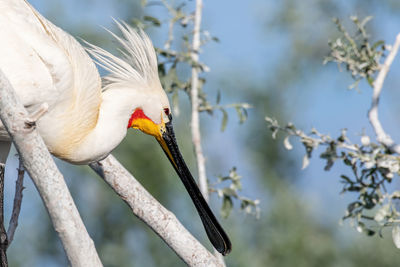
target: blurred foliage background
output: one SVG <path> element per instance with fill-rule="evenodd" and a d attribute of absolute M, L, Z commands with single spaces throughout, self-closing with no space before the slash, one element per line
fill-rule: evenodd
<path fill-rule="evenodd" d="M 207 159 L 208 177 L 212 183 L 218 175 L 225 175 L 233 165 L 243 177 L 244 194 L 261 200 L 261 215 L 259 220 L 239 212 L 238 203 L 230 217 L 221 221 L 233 241 L 233 252 L 225 258 L 228 266 L 397 266 L 400 259 L 400 252 L 394 247 L 391 238 L 369 237 L 356 233 L 350 225 L 338 226 L 350 196 L 341 197 L 338 173 L 343 170 L 337 166 L 329 173 L 322 171 L 324 162 L 315 158 L 307 170 L 301 171 L 301 156 L 286 152 L 281 143 L 272 140 L 264 118 L 268 114 L 282 121 L 295 121 L 307 129 L 313 126 L 338 135 L 338 129 L 348 127 L 354 138 L 368 125 L 366 114 L 371 92 L 345 91 L 351 80 L 333 65 L 322 66 L 323 59 L 329 52 L 328 40 L 334 39 L 337 32 L 331 17 L 346 18 L 351 15 L 374 15 L 369 29 L 373 37 L 392 43 L 400 25 L 400 2 L 395 0 L 337 0 L 225 1 L 205 1 L 202 27 L 220 39 L 219 43 L 204 45 L 200 59 L 212 68 L 206 75 L 205 91 L 211 99 L 221 90 L 222 103 L 247 102 L 254 106 L 249 111 L 249 119 L 240 126 L 234 110 L 229 110 L 229 121 L 225 132 L 220 132 L 221 114 L 210 115 L 202 114 L 203 144 Z M 131 213 L 124 203 L 87 167 L 72 166 L 57 160 L 57 162 L 66 179 L 84 221 L 105 266 L 185 266 L 174 253 L 151 231 Z M 113 153 L 160 202 L 176 214 L 183 224 L 204 244 L 210 247 L 200 221 L 188 196 L 158 145 L 152 138 L 131 130 L 127 137 Z M 166 21 L 167 11 L 156 4 L 144 9 L 139 1 L 123 0 L 69 0 L 30 0 L 32 4 L 49 20 L 74 35 L 111 51 L 116 51 L 112 38 L 101 26 L 116 31 L 112 17 L 131 22 L 148 14 Z M 66 266 L 67 262 L 61 244 L 52 228 L 49 218 L 32 183 L 27 179 L 19 225 L 15 238 L 8 252 L 10 266 Z M 382 120 L 395 140 L 399 140 L 397 93 L 393 89 L 400 78 L 389 74 L 382 101 Z M 195 171 L 194 158 L 189 131 L 189 102 L 186 95 L 179 94 L 181 113 L 174 120 L 178 141 L 188 165 Z M 15 157 L 10 157 L 7 168 L 6 201 L 6 215 L 11 212 L 17 161 Z M 167 31 L 165 26 L 148 31 L 156 46 L 162 47 Z M 210 201 L 215 212 L 221 207 L 221 200 L 214 195 Z M 186 10 L 194 10 L 194 1 L 186 1 Z M 395 62 L 391 74 L 399 70 L 399 63 Z M 294 149 L 301 155 L 300 145 Z"/>

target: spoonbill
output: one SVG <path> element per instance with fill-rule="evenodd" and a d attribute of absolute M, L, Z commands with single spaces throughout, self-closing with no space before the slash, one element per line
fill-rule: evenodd
<path fill-rule="evenodd" d="M 151 41 L 142 30 L 136 31 L 126 24 L 116 22 L 122 34 L 122 38 L 112 33 L 123 49 L 123 57 L 118 57 L 96 46 L 88 44 L 88 51 L 109 74 L 104 77 L 104 87 L 95 64 L 80 43 L 70 35 L 47 20 L 25 0 L 0 0 L 0 30 L 2 37 L 0 44 L 0 69 L 5 73 L 28 112 L 37 113 L 42 109 L 42 114 L 36 122 L 37 128 L 48 149 L 54 156 L 74 164 L 86 164 L 104 159 L 126 136 L 127 129 L 134 128 L 154 137 L 159 143 L 187 190 L 199 214 L 208 236 L 215 249 L 224 255 L 231 251 L 230 241 L 203 197 L 182 157 L 177 145 L 172 125 L 172 117 L 170 105 L 166 94 L 161 85 L 158 75 L 156 54 Z M 8 154 L 11 140 L 2 124 L 0 124 L 0 159 L 4 164 Z"/>

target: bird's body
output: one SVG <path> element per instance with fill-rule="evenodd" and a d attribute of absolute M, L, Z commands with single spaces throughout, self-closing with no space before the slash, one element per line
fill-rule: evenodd
<path fill-rule="evenodd" d="M 0 44 L 0 68 L 9 80 L 20 100 L 30 113 L 37 110 L 44 104 L 48 104 L 48 111 L 36 121 L 37 128 L 50 152 L 55 156 L 75 164 L 85 164 L 103 159 L 120 143 L 125 136 L 128 128 L 135 128 L 155 137 L 162 147 L 189 192 L 199 213 L 208 235 L 214 246 L 223 254 L 229 253 L 231 244 L 228 238 L 207 205 L 180 154 L 172 128 L 169 102 L 158 78 L 157 61 L 154 49 L 150 40 L 144 32 L 137 32 L 128 26 L 117 22 L 124 38 L 113 35 L 124 48 L 123 58 L 119 58 L 98 47 L 88 44 L 90 53 L 110 74 L 104 78 L 103 88 L 97 68 L 83 47 L 70 35 L 51 23 L 40 14 L 25 0 L 0 0 L 0 30 L 2 37 Z M 5 162 L 4 158 L 8 153 L 10 138 L 0 121 L 0 161 Z"/>
<path fill-rule="evenodd" d="M 127 90 L 119 89 L 102 92 L 100 76 L 95 65 L 81 45 L 71 36 L 51 23 L 42 16 L 25 1 L 0 0 L 0 31 L 5 41 L 0 43 L 0 68 L 8 78 L 24 106 L 31 112 L 39 108 L 41 104 L 45 103 L 49 105 L 48 111 L 37 121 L 37 128 L 51 153 L 60 158 L 73 163 L 83 164 L 102 159 L 114 148 L 119 144 L 126 134 L 129 119 L 135 108 L 142 100 L 138 90 Z M 10 140 L 4 127 L 0 127 L 0 140 L 5 141 Z"/>
<path fill-rule="evenodd" d="M 72 156 L 81 149 L 87 135 L 95 129 L 100 112 L 99 108 L 102 102 L 101 91 L 101 79 L 93 62 L 80 44 L 71 36 L 52 24 L 43 17 L 25 1 L 1 0 L 0 5 L 0 31 L 4 37 L 0 45 L 0 67 L 10 81 L 20 100 L 31 113 L 45 103 L 49 104 L 49 109 L 37 122 L 37 128 L 50 151 L 55 155 L 66 160 L 73 162 L 87 161 L 88 157 L 83 155 L 76 157 Z M 3 126 L 1 128 L 0 137 L 7 140 L 8 136 Z"/>

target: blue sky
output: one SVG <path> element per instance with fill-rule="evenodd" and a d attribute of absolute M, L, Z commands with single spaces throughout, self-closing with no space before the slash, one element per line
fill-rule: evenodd
<path fill-rule="evenodd" d="M 208 88 L 217 87 L 221 77 L 227 73 L 242 74 L 244 80 L 264 81 L 268 82 L 268 76 L 274 75 L 275 62 L 285 59 L 285 53 L 290 53 L 290 37 L 284 32 L 266 30 L 266 24 L 279 8 L 279 2 L 273 1 L 226 1 L 204 1 L 203 27 L 221 40 L 218 44 L 210 44 L 203 48 L 201 59 L 209 65 L 212 71 L 207 75 L 209 81 Z M 316 127 L 322 132 L 337 136 L 341 128 L 348 128 L 349 135 L 354 141 L 358 141 L 360 133 L 364 130 L 368 133 L 372 133 L 366 117 L 366 112 L 370 104 L 370 89 L 363 85 L 361 92 L 345 90 L 351 82 L 346 73 L 339 73 L 333 65 L 323 67 L 321 57 L 321 65 L 312 79 L 306 79 L 293 86 L 283 98 L 289 120 L 306 130 Z M 348 198 L 339 197 L 340 185 L 337 178 L 339 173 L 346 171 L 342 166 L 335 166 L 332 172 L 323 172 L 323 163 L 316 154 L 310 165 L 304 172 L 299 169 L 298 175 L 304 198 L 318 199 L 316 202 L 327 203 L 335 202 L 333 218 L 340 218 Z M 101 31 L 101 26 L 112 27 L 112 17 L 117 18 L 125 15 L 116 2 L 111 0 L 95 1 L 84 4 L 78 1 L 60 1 L 52 1 L 52 5 L 63 8 L 65 17 L 52 18 L 54 23 L 67 29 L 83 23 Z M 234 132 L 240 133 L 244 131 L 246 126 L 235 126 L 236 117 L 232 111 L 227 133 L 212 132 L 205 145 L 206 150 L 211 151 L 222 137 L 232 145 L 233 155 L 225 159 L 223 169 L 228 170 L 232 165 L 236 165 L 244 177 L 254 177 L 251 163 L 240 157 L 243 143 L 238 143 Z M 374 24 L 380 29 L 379 36 L 392 44 L 399 25 L 399 16 L 377 5 L 374 15 Z M 395 101 L 391 100 L 392 91 L 385 88 L 382 97 L 380 108 L 380 115 L 384 126 L 396 140 L 400 140 L 399 130 L 396 113 Z M 311 29 L 305 29 L 301 24 L 297 29 L 311 36 L 318 34 L 319 24 L 331 23 L 330 18 L 322 18 L 310 11 L 312 18 L 320 21 Z M 350 2 L 341 0 L 342 16 L 352 15 L 358 9 Z M 48 1 L 30 1 L 41 12 L 46 14 Z M 387 88 L 394 88 L 398 78 L 389 75 L 386 85 Z M 305 1 L 301 11 L 313 10 L 314 0 Z M 286 152 L 292 156 L 297 153 L 300 162 L 303 149 L 298 145 L 294 152 Z M 154 7 L 145 11 L 156 15 L 160 8 Z M 223 171 L 210 168 L 209 175 L 219 174 Z M 235 101 L 235 92 L 229 91 L 229 100 Z M 399 64 L 397 60 L 391 73 L 398 72 Z M 254 118 L 250 119 L 263 123 L 262 118 Z M 218 128 L 219 119 L 214 119 L 215 127 Z M 249 188 L 255 188 L 248 179 L 244 181 L 250 183 Z M 254 194 L 251 190 L 244 193 Z M 323 190 L 327 186 L 331 190 Z M 155 43 L 161 44 L 156 38 Z"/>
<path fill-rule="evenodd" d="M 243 81 L 268 82 L 268 78 L 273 76 L 276 63 L 285 59 L 286 53 L 290 53 L 291 40 L 287 33 L 271 29 L 266 30 L 266 24 L 279 8 L 279 1 L 257 1 L 221 0 L 221 1 L 204 1 L 203 27 L 221 40 L 219 44 L 210 44 L 203 48 L 201 59 L 211 67 L 211 72 L 207 76 L 209 82 L 206 88 L 210 89 L 220 87 L 220 79 L 228 74 L 243 76 Z M 334 65 L 323 66 L 321 57 L 320 68 L 308 70 L 314 73 L 309 77 L 301 80 L 286 92 L 282 92 L 283 104 L 289 120 L 305 130 L 315 127 L 321 132 L 330 134 L 334 137 L 339 136 L 341 128 L 348 128 L 348 135 L 354 142 L 358 142 L 360 133 L 364 130 L 373 136 L 366 114 L 370 105 L 371 91 L 364 83 L 360 92 L 345 90 L 351 82 L 348 73 L 339 73 Z M 303 148 L 293 140 L 296 150 L 287 152 L 289 156 L 298 157 L 298 187 L 303 200 L 311 200 L 313 211 L 335 222 L 340 219 L 350 198 L 349 196 L 338 196 L 341 189 L 338 178 L 341 173 L 349 171 L 339 164 L 329 172 L 323 171 L 324 162 L 315 153 L 310 165 L 306 170 L 300 170 Z M 205 147 L 205 151 L 225 158 L 218 167 L 210 163 L 208 175 L 218 175 L 235 165 L 244 177 L 244 193 L 265 199 L 253 178 L 257 176 L 249 160 L 243 157 L 243 144 L 238 137 L 246 131 L 246 125 L 237 126 L 235 114 L 231 112 L 230 123 L 226 132 L 221 134 L 218 130 L 208 133 Z M 50 4 L 64 8 L 64 16 L 50 19 L 56 24 L 66 29 L 85 24 L 102 31 L 100 26 L 111 27 L 113 18 L 119 18 L 123 12 L 115 1 L 108 0 L 98 1 L 89 1 L 90 5 L 83 4 L 79 1 L 69 1 L 53 0 Z M 398 95 L 399 73 L 400 62 L 397 58 L 385 84 L 379 111 L 383 126 L 396 141 L 400 142 Z M 392 11 L 376 5 L 373 24 L 379 29 L 378 36 L 392 44 L 399 28 L 400 16 Z M 314 28 L 309 29 L 300 24 L 296 29 L 302 34 L 308 34 L 312 39 L 320 29 L 319 23 L 326 24 L 332 23 L 330 18 L 322 18 L 310 11 L 311 16 L 317 21 Z M 341 16 L 345 17 L 357 12 L 357 8 L 347 0 L 341 2 Z M 47 14 L 49 1 L 30 1 L 41 13 Z M 224 151 L 215 152 L 215 147 L 221 142 L 221 138 L 232 147 L 228 157 Z M 235 98 L 237 88 L 223 88 L 229 91 L 227 101 L 242 101 Z M 262 118 L 253 117 L 250 110 L 250 120 L 254 123 L 264 124 L 267 132 L 267 126 Z M 304 1 L 303 10 L 313 10 L 314 0 Z M 215 118 L 211 125 L 219 130 L 219 118 Z M 10 178 L 7 186 L 8 192 L 13 191 L 13 182 Z M 17 167 L 14 159 L 8 169 L 13 170 Z M 30 203 L 24 202 L 24 209 L 30 209 Z M 159 12 L 155 7 L 148 12 Z M 330 211 L 325 210 L 326 205 L 331 207 Z M 6 197 L 12 199 L 11 192 Z M 14 172 L 10 171 L 10 175 L 14 177 Z M 161 41 L 155 39 L 156 44 Z"/>

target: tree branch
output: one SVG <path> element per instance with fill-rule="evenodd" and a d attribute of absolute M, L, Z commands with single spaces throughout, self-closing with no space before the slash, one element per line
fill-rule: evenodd
<path fill-rule="evenodd" d="M 198 66 L 192 66 L 191 93 L 192 113 L 191 122 L 192 140 L 194 147 L 197 163 L 198 172 L 199 178 L 199 187 L 204 197 L 208 202 L 208 189 L 205 164 L 205 159 L 202 151 L 201 142 L 200 124 L 199 117 L 199 111 L 198 84 L 199 80 L 198 73 Z M 200 38 L 200 28 L 202 12 L 202 0 L 196 0 L 196 7 L 194 19 L 194 23 L 193 38 L 192 46 L 191 57 L 194 62 L 198 62 L 199 58 Z"/>
<path fill-rule="evenodd" d="M 8 244 L 7 234 L 5 230 L 4 223 L 4 181 L 5 165 L 4 163 L 0 163 L 0 266 L 2 267 L 6 267 L 8 266 L 6 250 L 7 250 Z"/>
<path fill-rule="evenodd" d="M 191 124 L 192 140 L 194 147 L 196 157 L 198 173 L 198 179 L 200 191 L 207 202 L 209 201 L 209 196 L 207 179 L 206 172 L 205 159 L 204 155 L 202 151 L 200 127 L 199 112 L 200 105 L 199 104 L 199 90 L 199 70 L 197 66 L 192 66 L 191 89 L 191 95 L 192 111 Z M 192 46 L 192 50 L 190 54 L 193 62 L 198 63 L 199 59 L 199 49 L 201 44 L 200 40 L 200 36 L 202 12 L 202 6 L 203 8 L 202 0 L 196 0 L 196 7 L 194 17 L 194 24 Z M 221 265 L 225 266 L 223 256 L 214 249 L 214 253 Z"/>
<path fill-rule="evenodd" d="M 373 85 L 373 91 L 372 102 L 371 107 L 368 113 L 368 117 L 377 137 L 378 142 L 382 143 L 384 145 L 389 148 L 396 153 L 400 154 L 400 146 L 395 144 L 391 138 L 384 130 L 379 120 L 378 115 L 378 108 L 379 100 L 383 85 L 385 79 L 392 63 L 398 51 L 400 44 L 400 33 L 396 36 L 396 40 L 390 52 L 381 68 L 377 77 Z"/>
<path fill-rule="evenodd" d="M 106 182 L 128 205 L 136 216 L 145 223 L 158 235 L 164 240 L 167 244 L 184 262 L 190 266 L 221 266 L 213 255 L 206 249 L 182 226 L 173 213 L 164 208 L 157 200 L 153 198 L 131 174 L 111 155 L 99 162 L 90 164 L 90 166 L 99 176 L 103 178 Z"/>
<path fill-rule="evenodd" d="M 16 182 L 15 191 L 15 193 L 13 205 L 12 215 L 10 219 L 9 225 L 7 233 L 8 239 L 8 246 L 10 246 L 11 242 L 12 242 L 14 237 L 15 231 L 18 225 L 18 220 L 20 212 L 22 202 L 23 194 L 23 190 L 24 188 L 23 183 L 25 171 L 22 162 L 22 160 L 19 160 L 18 175 Z"/>
<path fill-rule="evenodd" d="M 29 117 L 27 112 L 19 101 L 11 85 L 5 76 L 0 70 L 0 116 L 3 123 L 12 139 L 15 146 L 25 167 L 33 181 L 48 211 L 54 227 L 61 240 L 71 266 L 102 266 L 96 251 L 92 240 L 89 236 L 80 217 L 77 209 L 69 192 L 62 175 L 57 168 L 42 139 L 32 125 L 26 123 Z"/>

